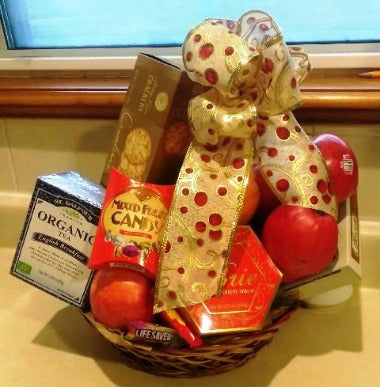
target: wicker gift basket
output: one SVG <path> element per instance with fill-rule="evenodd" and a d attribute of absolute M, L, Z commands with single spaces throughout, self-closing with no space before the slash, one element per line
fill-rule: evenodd
<path fill-rule="evenodd" d="M 237 23 L 227 20 L 207 20 L 189 32 L 183 47 L 184 65 L 191 80 L 212 88 L 191 100 L 187 110 L 194 137 L 180 170 L 161 243 L 160 266 L 156 278 L 155 312 L 196 304 L 209 299 L 198 294 L 219 295 L 225 273 L 227 246 L 231 247 L 234 230 L 242 205 L 245 189 L 254 158 L 257 157 L 260 170 L 282 204 L 307 207 L 336 216 L 336 203 L 332 194 L 326 192 L 328 177 L 322 158 L 291 112 L 300 102 L 301 96 L 298 86 L 310 70 L 307 57 L 299 48 L 291 49 L 284 43 L 280 30 L 270 16 L 260 11 L 252 11 L 242 16 Z M 291 302 L 286 306 L 274 300 L 263 328 L 256 330 L 211 335 L 204 337 L 203 345 L 193 348 L 156 347 L 130 341 L 124 332 L 108 329 L 94 319 L 91 313 L 84 314 L 88 321 L 123 354 L 126 363 L 131 367 L 161 376 L 182 377 L 193 377 L 217 374 L 231 370 L 244 364 L 255 356 L 261 348 L 270 342 L 283 323 L 289 318 L 299 305 Z M 199 232 L 204 232 L 207 224 L 207 244 L 199 237 Z M 191 279 L 186 283 L 184 277 Z"/>
<path fill-rule="evenodd" d="M 126 339 L 123 332 L 109 329 L 95 320 L 90 312 L 84 314 L 87 321 L 123 355 L 123 360 L 128 367 L 159 376 L 179 378 L 192 378 L 218 374 L 230 371 L 243 365 L 255 357 L 261 349 L 270 343 L 280 328 L 300 306 L 295 302 L 292 306 L 272 309 L 268 321 L 270 321 L 263 329 L 247 333 L 241 333 L 216 336 L 205 341 L 204 345 L 198 348 L 185 348 L 181 349 L 169 348 L 154 348 L 132 342 Z"/>
<path fill-rule="evenodd" d="M 294 217 L 287 217 L 280 227 L 265 233 L 268 217 L 265 222 L 262 242 L 241 217 L 251 174 L 255 173 L 253 163 L 257 163 L 259 173 L 277 197 L 278 208 L 312 212 L 316 216 L 328 215 L 336 238 L 332 237 L 324 258 L 330 262 L 336 251 L 338 210 L 324 160 L 318 150 L 296 120 L 291 110 L 300 104 L 301 94 L 298 85 L 310 71 L 307 56 L 301 49 L 287 47 L 276 24 L 270 16 L 260 11 L 251 11 L 237 21 L 208 19 L 189 32 L 183 45 L 184 64 L 191 81 L 207 87 L 207 91 L 190 99 L 186 110 L 194 136 L 184 158 L 176 184 L 162 186 L 145 182 L 139 172 L 148 169 L 146 162 L 152 151 L 148 130 L 139 127 L 132 129 L 119 149 L 110 153 L 119 155 L 121 159 L 107 164 L 109 175 L 100 221 L 90 224 L 97 229 L 93 244 L 89 233 L 80 231 L 92 249 L 89 263 L 85 254 L 63 241 L 59 248 L 93 270 L 99 270 L 93 278 L 89 295 L 92 311 L 82 312 L 88 322 L 121 353 L 127 366 L 155 375 L 171 377 L 197 377 L 223 373 L 245 364 L 270 342 L 281 327 L 300 306 L 298 290 L 285 294 L 279 287 L 282 278 L 284 284 L 318 273 L 323 277 L 326 266 L 285 277 L 290 261 L 299 251 L 289 252 L 307 225 Z M 78 176 L 64 174 L 37 182 L 56 194 L 62 192 L 70 198 L 81 198 L 78 206 L 70 205 L 70 213 L 77 217 L 100 212 L 99 191 Z M 98 315 L 91 296 L 98 273 L 113 269 L 120 275 L 122 268 L 141 276 L 150 288 L 127 306 L 124 302 L 133 291 L 129 288 L 106 293 L 101 300 L 103 311 Z M 168 329 L 174 332 L 172 342 L 142 340 L 127 324 L 133 323 L 151 324 L 149 329 Z M 320 244 L 323 227 L 297 258 L 297 269 L 304 269 L 315 245 Z M 169 96 L 161 91 L 149 105 L 160 111 L 166 110 Z M 89 269 L 82 295 L 70 301 L 78 307 L 86 307 L 86 294 L 92 274 Z M 193 308 L 204 307 L 208 327 L 202 330 Z M 106 314 L 117 314 L 118 322 L 106 325 L 125 329 L 111 329 L 100 322 Z M 55 246 L 60 240 L 35 231 L 32 238 L 42 236 L 45 244 Z M 136 318 L 136 308 L 141 301 L 149 312 Z M 279 250 L 292 255 L 280 264 L 275 256 Z M 85 189 L 64 191 L 61 186 L 74 183 Z M 149 78 L 143 93 L 154 94 L 150 87 L 157 84 Z M 122 125 L 124 119 L 131 116 L 125 112 L 120 117 L 118 130 L 129 129 Z M 153 295 L 153 279 L 156 285 L 152 311 L 149 297 Z M 83 211 L 81 202 L 90 205 L 91 211 Z M 93 203 L 82 198 L 91 195 L 97 198 Z M 117 307 L 109 301 L 117 293 Z M 270 235 L 271 243 L 264 243 L 265 235 Z M 220 316 L 225 325 L 214 324 Z M 110 284 L 105 281 L 98 287 L 105 288 Z M 283 240 L 291 240 L 286 248 Z M 294 238 L 288 238 L 290 228 Z M 12 268 L 17 266 L 17 254 Z M 286 235 L 281 241 L 275 237 Z M 302 232 L 293 231 L 301 226 Z M 70 225 L 67 232 L 74 233 Z M 256 207 L 251 209 L 251 219 Z"/>

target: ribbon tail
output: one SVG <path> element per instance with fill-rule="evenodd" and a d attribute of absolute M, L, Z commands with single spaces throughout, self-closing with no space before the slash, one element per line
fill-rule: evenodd
<path fill-rule="evenodd" d="M 218 143 L 212 147 L 204 146 L 194 141 L 189 148 L 180 172 L 162 241 L 162 248 L 156 286 L 154 312 L 157 313 L 165 309 L 191 305 L 205 301 L 214 295 L 220 295 L 225 281 L 226 268 L 234 234 L 243 201 L 249 174 L 252 166 L 253 144 L 252 139 L 221 137 Z"/>
<path fill-rule="evenodd" d="M 333 195 L 325 163 L 319 151 L 301 127 L 291 112 L 284 114 L 271 116 L 264 120 L 259 118 L 257 122 L 257 136 L 255 140 L 255 146 L 257 153 L 259 170 L 270 187 L 282 203 L 290 205 L 306 207 L 325 212 L 337 219 L 337 205 L 335 196 Z"/>

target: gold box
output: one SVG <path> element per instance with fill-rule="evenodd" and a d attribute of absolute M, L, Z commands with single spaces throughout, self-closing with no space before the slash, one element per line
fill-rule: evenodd
<path fill-rule="evenodd" d="M 123 174 L 135 180 L 163 184 L 172 184 L 176 181 L 185 153 L 192 139 L 192 134 L 188 125 L 187 114 L 187 106 L 190 99 L 197 94 L 201 93 L 204 88 L 191 81 L 183 70 L 171 63 L 147 54 L 140 53 L 137 59 L 133 75 L 120 115 L 112 147 L 103 172 L 101 183 L 106 187 L 111 167 L 115 167 Z"/>

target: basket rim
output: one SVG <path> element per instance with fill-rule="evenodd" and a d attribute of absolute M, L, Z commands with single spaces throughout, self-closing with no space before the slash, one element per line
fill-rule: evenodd
<path fill-rule="evenodd" d="M 260 330 L 245 331 L 237 333 L 221 334 L 213 336 L 208 336 L 205 344 L 196 348 L 186 347 L 177 348 L 168 346 L 154 346 L 133 342 L 125 338 L 126 332 L 116 329 L 112 329 L 108 328 L 96 320 L 91 312 L 81 312 L 90 325 L 107 340 L 116 346 L 129 351 L 139 350 L 144 351 L 157 356 L 183 356 L 210 353 L 214 351 L 219 352 L 243 347 L 259 341 L 270 341 L 279 329 L 293 314 L 299 307 L 300 303 L 294 303 L 283 311 L 272 321 Z"/>

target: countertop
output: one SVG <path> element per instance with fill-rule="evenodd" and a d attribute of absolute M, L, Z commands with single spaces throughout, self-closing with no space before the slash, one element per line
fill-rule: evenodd
<path fill-rule="evenodd" d="M 202 385 L 207 386 L 309 386 L 380 386 L 379 373 L 379 361 L 380 336 L 378 332 L 380 317 L 380 289 L 376 287 L 356 287 L 353 295 L 347 303 L 333 312 L 319 312 L 301 309 L 283 326 L 270 344 L 259 352 L 257 357 L 244 366 L 224 374 L 198 379 L 174 379 L 158 377 L 133 370 L 124 365 L 118 352 L 89 325 L 78 310 L 10 275 L 9 271 L 14 252 L 13 248 L 0 248 L 0 386 L 32 386 L 92 386 L 190 386 Z"/>
<path fill-rule="evenodd" d="M 253 387 L 292 387 L 296 386 L 319 387 L 380 387 L 379 369 L 380 321 L 380 219 L 360 220 L 360 232 L 363 278 L 360 284 L 356 284 L 354 293 L 347 303 L 333 311 L 325 312 L 300 309 L 283 325 L 270 344 L 261 350 L 256 357 L 245 365 L 230 372 L 214 376 L 194 379 L 173 379 L 154 376 L 131 369 L 124 364 L 121 355 L 88 323 L 77 309 L 34 287 L 9 274 L 11 265 L 30 196 L 0 196 L 0 386 L 9 387 L 37 386 L 42 387 L 54 386 L 87 387 L 130 386 L 141 385 L 145 387 L 197 386 L 218 387 L 244 386 Z"/>

